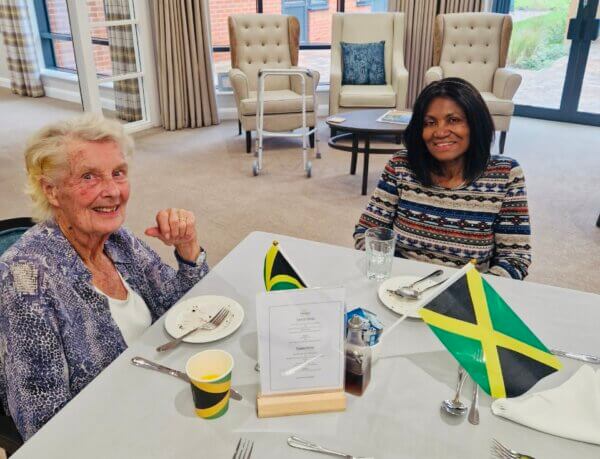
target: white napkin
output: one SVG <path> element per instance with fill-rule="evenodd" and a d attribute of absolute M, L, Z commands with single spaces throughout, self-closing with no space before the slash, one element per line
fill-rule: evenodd
<path fill-rule="evenodd" d="M 600 371 L 594 371 L 590 366 L 584 365 L 573 376 L 559 387 L 537 393 L 529 394 L 510 399 L 497 399 L 491 406 L 493 413 L 537 430 L 562 437 L 585 442 L 600 444 Z"/>

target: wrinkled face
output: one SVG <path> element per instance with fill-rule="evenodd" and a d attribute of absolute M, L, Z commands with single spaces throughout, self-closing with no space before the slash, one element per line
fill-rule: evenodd
<path fill-rule="evenodd" d="M 67 174 L 46 193 L 50 202 L 55 208 L 56 217 L 63 223 L 69 225 L 75 231 L 92 236 L 105 236 L 115 231 L 123 224 L 130 191 L 127 162 L 117 143 L 111 141 L 105 142 L 80 142 L 72 144 L 70 151 Z"/>
<path fill-rule="evenodd" d="M 441 162 L 447 162 L 459 159 L 468 150 L 470 139 L 470 129 L 465 114 L 459 105 L 450 99 L 441 97 L 433 100 L 430 104 L 425 113 L 422 137 L 429 151 L 434 158 Z"/>

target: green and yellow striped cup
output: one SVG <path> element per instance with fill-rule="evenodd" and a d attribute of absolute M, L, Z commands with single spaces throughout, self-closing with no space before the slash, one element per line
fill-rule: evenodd
<path fill-rule="evenodd" d="M 196 354 L 189 359 L 186 364 L 186 372 L 191 381 L 191 385 L 196 414 L 200 417 L 206 419 L 215 419 L 220 417 L 227 412 L 229 404 L 231 381 L 231 375 L 234 363 L 233 358 L 228 352 L 220 350 L 207 350 Z"/>

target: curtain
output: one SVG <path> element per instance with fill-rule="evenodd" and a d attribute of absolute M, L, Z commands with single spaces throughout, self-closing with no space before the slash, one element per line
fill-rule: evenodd
<path fill-rule="evenodd" d="M 37 61 L 32 32 L 30 25 L 26 0 L 0 0 L 0 27 L 7 53 L 7 61 L 10 74 L 12 92 L 23 96 L 38 97 L 45 96 Z"/>
<path fill-rule="evenodd" d="M 404 12 L 406 29 L 405 42 L 405 65 L 409 73 L 409 84 L 407 98 L 407 106 L 411 107 L 424 85 L 424 76 L 427 70 L 432 66 L 433 58 L 433 38 L 435 17 L 439 14 L 465 12 L 480 12 L 483 6 L 483 0 L 388 0 L 388 10 L 394 12 Z"/>
<path fill-rule="evenodd" d="M 116 76 L 128 73 L 138 72 L 134 43 L 133 27 L 130 25 L 108 27 L 108 36 L 113 75 Z M 113 82 L 115 105 L 118 118 L 131 122 L 141 120 L 143 116 L 139 82 L 137 78 Z M 106 21 L 131 19 L 128 0 L 103 0 Z"/>
<path fill-rule="evenodd" d="M 216 101 L 210 35 L 210 20 L 207 0 L 164 0 L 153 2 L 158 72 L 161 119 L 164 127 L 168 130 L 182 129 L 188 127 L 201 127 L 219 123 Z"/>

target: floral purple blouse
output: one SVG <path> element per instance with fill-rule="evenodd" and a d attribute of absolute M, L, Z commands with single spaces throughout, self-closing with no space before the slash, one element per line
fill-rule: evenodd
<path fill-rule="evenodd" d="M 50 221 L 34 226 L 0 257 L 0 395 L 5 411 L 10 413 L 24 439 L 28 439 L 105 368 L 123 352 L 127 346 L 110 312 L 107 298 L 95 291 L 91 283 L 91 275 L 79 256 L 54 222 Z M 206 262 L 198 265 L 178 259 L 179 267 L 177 271 L 163 262 L 157 254 L 128 230 L 121 228 L 109 237 L 105 245 L 105 250 L 126 282 L 145 300 L 154 322 L 209 272 Z"/>

